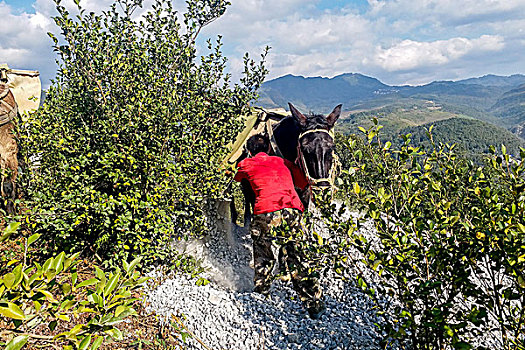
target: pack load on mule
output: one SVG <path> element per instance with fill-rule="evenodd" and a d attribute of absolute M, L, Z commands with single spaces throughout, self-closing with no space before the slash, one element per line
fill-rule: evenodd
<path fill-rule="evenodd" d="M 297 164 L 304 172 L 310 185 L 304 193 L 299 193 L 305 207 L 308 208 L 312 189 L 321 188 L 335 188 L 334 183 L 339 164 L 335 149 L 333 128 L 341 112 L 341 105 L 336 106 L 328 116 L 318 115 L 304 115 L 289 103 L 290 113 L 283 109 L 267 110 L 257 107 L 252 108 L 251 113 L 243 117 L 245 121 L 245 128 L 237 137 L 235 142 L 231 146 L 231 151 L 222 164 L 226 167 L 235 165 L 247 156 L 245 145 L 249 137 L 256 134 L 265 134 L 270 138 L 271 150 L 274 154 Z M 250 186 L 246 184 L 241 184 L 245 200 L 245 212 L 244 223 L 248 223 L 251 210 L 255 198 Z M 232 201 L 231 210 L 234 223 L 237 216 L 236 209 Z"/>
<path fill-rule="evenodd" d="M 23 116 L 27 113 L 35 110 L 40 106 L 41 84 L 38 71 L 17 70 L 11 69 L 5 64 L 0 64 L 0 162 L 1 180 L 0 191 L 3 198 L 2 207 L 11 215 L 15 214 L 14 201 L 16 198 L 16 179 L 18 172 L 18 161 L 17 157 L 18 147 L 16 140 L 15 129 L 15 123 L 17 116 Z"/>

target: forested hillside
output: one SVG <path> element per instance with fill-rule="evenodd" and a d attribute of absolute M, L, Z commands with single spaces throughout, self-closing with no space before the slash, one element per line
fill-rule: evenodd
<path fill-rule="evenodd" d="M 518 87 L 507 92 L 503 95 L 491 109 L 491 112 L 497 116 L 502 124 L 510 126 L 511 130 L 518 135 L 525 138 L 525 84 Z"/>
<path fill-rule="evenodd" d="M 373 124 L 371 119 L 376 118 L 383 127 L 381 136 L 384 140 L 388 140 L 397 145 L 402 143 L 401 135 L 411 133 L 413 145 L 429 147 L 429 141 L 426 135 L 426 131 L 431 125 L 435 125 L 433 133 L 436 142 L 451 143 L 457 143 L 459 152 L 470 157 L 478 158 L 483 154 L 487 154 L 491 145 L 505 144 L 511 154 L 519 154 L 519 147 L 525 147 L 525 140 L 519 137 L 503 127 L 471 117 L 466 114 L 459 113 L 449 106 L 445 106 L 429 101 L 423 102 L 414 100 L 408 109 L 393 105 L 370 111 L 354 113 L 349 115 L 338 124 L 337 130 L 344 134 L 361 134 L 359 127 L 370 128 Z"/>
<path fill-rule="evenodd" d="M 500 147 L 503 143 L 506 147 L 509 154 L 516 156 L 520 154 L 520 147 L 525 147 L 525 141 L 507 130 L 488 123 L 477 120 L 457 117 L 422 125 L 404 128 L 400 132 L 401 135 L 410 134 L 414 145 L 425 147 L 425 149 L 430 149 L 431 145 L 427 135 L 427 131 L 430 126 L 434 125 L 433 132 L 434 142 L 441 143 L 457 144 L 458 149 L 458 153 L 465 155 L 470 158 L 481 159 L 481 156 L 489 154 L 490 146 L 495 146 Z M 395 137 L 396 144 L 400 145 L 403 140 L 399 137 Z"/>

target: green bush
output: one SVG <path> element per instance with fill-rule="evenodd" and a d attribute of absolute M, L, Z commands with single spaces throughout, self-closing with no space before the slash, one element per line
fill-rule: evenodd
<path fill-rule="evenodd" d="M 79 14 L 73 18 L 57 0 L 58 17 L 53 18 L 62 32 L 60 39 L 51 33 L 59 59 L 58 73 L 41 109 L 30 117 L 22 127 L 24 136 L 22 141 L 28 168 L 22 183 L 27 193 L 27 206 L 30 210 L 30 228 L 44 236 L 43 253 L 57 250 L 89 252 L 113 263 L 131 256 L 143 255 L 148 259 L 166 258 L 172 239 L 206 232 L 205 202 L 220 197 L 227 182 L 220 170 L 220 161 L 227 153 L 226 145 L 233 140 L 242 126 L 238 116 L 247 109 L 266 73 L 263 63 L 265 53 L 259 65 L 245 55 L 245 72 L 240 84 L 230 85 L 230 74 L 225 74 L 226 58 L 222 56 L 220 36 L 215 45 L 208 41 L 209 54 L 198 58 L 194 42 L 203 27 L 224 13 L 229 2 L 210 0 L 190 0 L 181 24 L 169 0 L 158 0 L 139 20 L 135 20 L 134 11 L 142 5 L 142 0 L 120 0 L 100 15 L 86 12 L 79 7 Z"/>
<path fill-rule="evenodd" d="M 525 149 L 521 153 L 521 159 L 511 159 L 503 145 L 501 155 L 493 154 L 483 167 L 457 156 L 453 146 L 433 143 L 431 128 L 427 133 L 433 148 L 430 152 L 410 146 L 410 135 L 404 135 L 404 144 L 398 149 L 391 149 L 390 143 L 383 144 L 380 139 L 380 127 L 375 119 L 375 125 L 364 132 L 368 141 L 365 145 L 351 138 L 345 140 L 346 150 L 350 156 L 342 173 L 343 192 L 366 213 L 365 219 L 373 219 L 379 238 L 374 246 L 365 237 L 355 236 L 354 244 L 362 252 L 368 267 L 376 272 L 382 283 L 379 288 L 399 302 L 393 309 L 386 310 L 388 323 L 383 329 L 389 339 L 408 340 L 414 349 L 439 349 L 444 348 L 471 349 L 475 336 L 486 337 L 489 330 L 499 329 L 501 348 L 525 348 L 525 234 Z"/>
<path fill-rule="evenodd" d="M 129 264 L 124 261 L 122 270 L 118 269 L 111 273 L 105 273 L 96 266 L 94 271 L 78 271 L 78 253 L 68 256 L 63 252 L 50 258 L 42 265 L 35 262 L 29 262 L 28 249 L 39 237 L 39 233 L 24 239 L 22 260 L 13 259 L 2 261 L 0 265 L 0 323 L 3 327 L 0 337 L 7 349 L 20 349 L 27 344 L 42 343 L 49 345 L 63 344 L 65 349 L 96 349 L 107 339 L 122 340 L 122 332 L 115 326 L 126 318 L 137 314 L 132 305 L 137 300 L 133 294 L 148 278 L 142 278 L 135 270 L 140 258 L 136 259 Z M 6 240 L 18 229 L 19 223 L 9 225 L 0 238 L 0 242 Z M 84 280 L 79 279 L 87 273 L 95 277 Z"/>

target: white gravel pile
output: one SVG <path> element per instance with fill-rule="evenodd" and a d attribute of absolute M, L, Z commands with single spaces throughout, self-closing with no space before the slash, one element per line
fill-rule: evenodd
<path fill-rule="evenodd" d="M 368 298 L 358 290 L 342 283 L 331 281 L 330 286 L 324 284 L 326 295 L 327 312 L 318 320 L 310 319 L 288 283 L 276 282 L 268 299 L 257 293 L 245 292 L 232 292 L 213 284 L 197 287 L 194 280 L 182 279 L 173 279 L 167 281 L 149 295 L 148 300 L 159 315 L 184 314 L 187 318 L 185 324 L 199 339 L 211 349 L 251 350 L 256 349 L 379 349 L 379 339 L 374 322 L 378 322 Z M 195 339 L 188 339 L 188 349 L 204 349 Z"/>
<path fill-rule="evenodd" d="M 212 282 L 205 286 L 196 286 L 196 279 L 180 276 L 165 281 L 158 287 L 148 293 L 146 301 L 150 310 L 168 318 L 172 314 L 185 316 L 184 325 L 210 349 L 246 350 L 265 349 L 379 349 L 380 334 L 375 323 L 382 322 L 375 314 L 374 305 L 361 289 L 334 276 L 326 276 L 321 279 L 328 311 L 318 320 L 311 319 L 293 290 L 290 282 L 277 281 L 273 284 L 269 298 L 253 292 L 253 278 L 251 240 L 247 231 L 241 228 L 228 230 L 232 235 L 219 234 L 204 241 L 193 241 L 179 248 L 202 259 L 202 265 L 207 271 L 204 275 Z M 186 339 L 188 349 L 205 349 L 196 339 Z M 371 226 L 363 230 L 372 230 Z"/>

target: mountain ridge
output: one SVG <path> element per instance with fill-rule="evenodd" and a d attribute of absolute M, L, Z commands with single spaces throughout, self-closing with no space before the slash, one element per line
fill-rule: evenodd
<path fill-rule="evenodd" d="M 289 101 L 304 112 L 319 113 L 327 113 L 337 105 L 343 103 L 343 119 L 354 113 L 381 111 L 388 110 L 392 111 L 409 110 L 415 105 L 421 106 L 428 102 L 435 103 L 443 110 L 493 124 L 511 131 L 525 139 L 525 75 L 517 74 L 502 76 L 492 74 L 454 81 L 448 80 L 431 82 L 427 84 L 415 86 L 407 85 L 388 85 L 376 78 L 357 73 L 344 73 L 333 77 L 307 77 L 289 74 L 265 82 L 261 87 L 257 104 L 266 108 L 287 107 Z"/>

